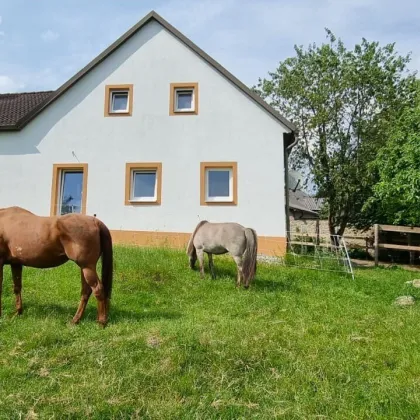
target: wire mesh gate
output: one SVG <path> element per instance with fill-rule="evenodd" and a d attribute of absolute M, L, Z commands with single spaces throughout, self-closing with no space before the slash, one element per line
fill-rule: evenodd
<path fill-rule="evenodd" d="M 288 249 L 285 255 L 282 259 L 282 263 L 288 267 L 296 267 L 323 271 L 338 272 L 348 274 L 354 279 L 354 273 L 344 237 L 337 235 L 311 235 L 306 233 L 288 232 L 287 235 L 288 245 Z"/>

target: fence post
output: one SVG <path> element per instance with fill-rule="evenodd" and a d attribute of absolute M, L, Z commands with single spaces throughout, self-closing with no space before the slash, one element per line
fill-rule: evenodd
<path fill-rule="evenodd" d="M 317 219 L 316 222 L 316 245 L 319 245 L 320 243 L 320 228 L 319 219 Z"/>
<path fill-rule="evenodd" d="M 379 257 L 379 226 L 378 224 L 374 224 L 374 249 L 375 267 L 379 266 L 378 265 Z"/>
<path fill-rule="evenodd" d="M 414 265 L 415 256 L 415 252 L 414 251 L 410 251 L 409 253 L 410 257 L 410 265 Z M 412 244 L 412 234 L 410 233 L 408 233 L 408 245 L 411 246 Z"/>

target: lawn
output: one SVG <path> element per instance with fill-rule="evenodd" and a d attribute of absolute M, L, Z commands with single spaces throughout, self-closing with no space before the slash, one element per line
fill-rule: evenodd
<path fill-rule="evenodd" d="M 3 316 L 0 321 L 0 419 L 128 419 L 271 419 L 275 418 L 296 419 L 328 418 L 335 419 L 411 419 L 420 417 L 420 304 L 402 309 L 392 304 L 397 295 L 410 294 L 420 299 L 420 289 L 413 289 L 404 282 L 420 276 L 401 269 L 356 269 L 355 280 L 343 275 L 260 264 L 255 281 L 248 291 L 234 287 L 235 266 L 231 258 L 215 257 L 217 279 L 200 279 L 198 273 L 189 270 L 187 257 L 183 252 L 115 247 L 116 266 L 110 322 L 104 330 L 96 325 L 96 301 L 91 297 L 84 319 L 77 327 L 68 324 L 77 309 L 80 290 L 79 272 L 72 262 L 56 269 L 40 270 L 25 269 L 23 276 L 23 316 L 14 316 L 14 299 L 9 267 L 5 269 L 3 293 Z"/>

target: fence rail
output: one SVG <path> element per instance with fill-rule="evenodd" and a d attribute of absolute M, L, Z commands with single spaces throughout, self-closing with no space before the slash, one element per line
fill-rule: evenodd
<path fill-rule="evenodd" d="M 332 246 L 331 243 L 327 243 L 319 242 L 321 243 L 311 242 L 293 241 L 289 241 L 289 244 L 293 245 L 297 245 L 308 246 L 317 247 L 317 246 L 330 248 Z"/>
<path fill-rule="evenodd" d="M 420 227 L 399 226 L 378 224 L 380 230 L 385 231 L 395 232 L 406 233 L 411 233 L 420 234 Z"/>

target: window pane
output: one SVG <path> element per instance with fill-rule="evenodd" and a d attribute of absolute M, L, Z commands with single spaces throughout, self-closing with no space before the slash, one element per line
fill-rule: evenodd
<path fill-rule="evenodd" d="M 177 94 L 177 109 L 192 109 L 193 105 L 193 98 L 192 91 L 178 91 Z"/>
<path fill-rule="evenodd" d="M 128 94 L 126 93 L 113 93 L 112 96 L 113 99 L 112 104 L 112 111 L 126 111 L 128 108 Z"/>
<path fill-rule="evenodd" d="M 73 172 L 63 171 L 62 174 L 61 185 L 60 208 L 60 213 L 61 215 L 69 213 L 81 213 L 82 196 L 83 180 L 83 172 L 79 171 L 77 172 Z"/>
<path fill-rule="evenodd" d="M 133 190 L 134 198 L 149 197 L 153 198 L 155 195 L 156 172 L 134 172 L 134 186 Z"/>
<path fill-rule="evenodd" d="M 218 171 L 212 170 L 208 170 L 208 197 L 230 197 L 230 170 L 222 170 Z"/>

